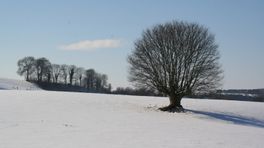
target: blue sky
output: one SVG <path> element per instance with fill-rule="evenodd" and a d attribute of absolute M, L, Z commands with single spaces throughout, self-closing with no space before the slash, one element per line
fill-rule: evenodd
<path fill-rule="evenodd" d="M 133 48 L 134 41 L 140 37 L 143 30 L 159 23 L 163 23 L 173 20 L 180 20 L 199 23 L 209 28 L 211 32 L 216 35 L 216 41 L 219 45 L 219 50 L 221 54 L 221 62 L 225 75 L 223 88 L 264 88 L 264 50 L 263 46 L 264 36 L 264 1 L 250 0 L 245 1 L 241 0 L 220 0 L 216 1 L 208 0 L 168 0 L 164 1 L 160 0 L 96 0 L 92 1 L 86 0 L 60 0 L 47 0 L 43 1 L 33 0 L 18 1 L 8 0 L 4 1 L 0 0 L 0 66 L 1 70 L 0 77 L 23 79 L 16 74 L 18 59 L 28 56 L 41 57 L 47 57 L 52 63 L 65 64 L 72 64 L 87 68 L 93 68 L 98 72 L 107 74 L 109 77 L 109 81 L 114 87 L 123 86 L 130 86 L 127 80 L 128 72 L 128 65 L 126 60 L 127 56 Z M 85 46 L 95 46 L 97 49 L 89 50 L 84 50 Z M 79 50 L 71 49 L 77 46 Z"/>

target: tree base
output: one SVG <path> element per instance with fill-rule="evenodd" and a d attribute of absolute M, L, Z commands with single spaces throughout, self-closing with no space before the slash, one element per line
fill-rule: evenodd
<path fill-rule="evenodd" d="M 180 105 L 176 106 L 174 106 L 170 105 L 165 107 L 159 108 L 161 111 L 174 112 L 180 113 L 181 112 L 185 112 L 184 108 Z"/>

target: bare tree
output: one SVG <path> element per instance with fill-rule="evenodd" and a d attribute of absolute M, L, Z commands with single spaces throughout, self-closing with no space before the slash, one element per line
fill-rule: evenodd
<path fill-rule="evenodd" d="M 17 73 L 22 76 L 23 75 L 25 75 L 26 81 L 29 81 L 30 80 L 30 76 L 34 71 L 34 67 L 35 61 L 34 57 L 29 56 L 19 60 L 17 64 L 18 65 L 18 69 Z"/>
<path fill-rule="evenodd" d="M 106 74 L 101 74 L 96 72 L 95 75 L 95 81 L 94 79 L 95 83 L 95 90 L 98 92 L 105 92 L 109 91 L 106 89 L 108 89 L 107 82 L 108 78 Z"/>
<path fill-rule="evenodd" d="M 62 75 L 61 76 L 64 81 L 65 84 L 67 84 L 68 72 L 69 66 L 65 64 L 64 64 L 62 65 L 61 66 L 61 71 Z"/>
<path fill-rule="evenodd" d="M 48 65 L 47 70 L 45 73 L 45 75 L 44 75 L 46 79 L 46 82 L 51 83 L 52 77 L 52 65 Z"/>
<path fill-rule="evenodd" d="M 102 75 L 98 73 L 96 73 L 95 76 L 95 88 L 96 92 L 100 92 L 102 89 Z"/>
<path fill-rule="evenodd" d="M 76 68 L 78 68 L 74 65 L 70 65 L 68 68 L 68 72 L 69 76 L 70 85 L 72 85 L 73 80 L 75 72 L 76 72 Z"/>
<path fill-rule="evenodd" d="M 84 68 L 80 67 L 79 66 L 76 70 L 75 79 L 79 81 L 79 86 L 82 86 L 82 80 L 84 76 L 85 72 Z"/>
<path fill-rule="evenodd" d="M 37 80 L 40 82 L 42 82 L 44 76 L 46 76 L 48 81 L 50 81 L 50 80 L 51 64 L 48 59 L 47 59 L 43 57 L 38 59 L 37 59 L 35 63 L 36 72 L 37 76 Z"/>
<path fill-rule="evenodd" d="M 111 93 L 112 89 L 112 86 L 110 82 L 108 85 L 107 92 L 110 93 Z"/>
<path fill-rule="evenodd" d="M 129 80 L 139 86 L 153 88 L 164 94 L 168 95 L 170 102 L 169 106 L 160 109 L 168 111 L 183 111 L 181 101 L 184 96 L 196 93 L 213 90 L 218 87 L 222 78 L 222 71 L 219 62 L 219 57 L 218 46 L 215 42 L 214 35 L 209 32 L 207 28 L 195 23 L 173 21 L 165 24 L 157 25 L 150 29 L 144 31 L 141 38 L 135 42 L 135 48 L 131 55 L 127 58 L 130 65 L 130 73 Z"/>
<path fill-rule="evenodd" d="M 95 85 L 95 79 L 96 73 L 94 69 L 89 69 L 87 70 L 86 71 L 86 87 L 88 91 L 94 91 L 95 87 L 94 83 Z"/>
<path fill-rule="evenodd" d="M 61 74 L 61 66 L 57 64 L 52 64 L 52 73 L 53 83 L 58 83 L 58 79 Z"/>
<path fill-rule="evenodd" d="M 107 84 L 108 76 L 105 74 L 101 74 L 101 78 L 100 76 L 101 80 L 101 87 L 102 89 L 106 89 L 107 88 Z"/>

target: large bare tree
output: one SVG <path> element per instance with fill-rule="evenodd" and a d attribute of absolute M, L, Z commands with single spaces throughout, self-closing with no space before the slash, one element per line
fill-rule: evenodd
<path fill-rule="evenodd" d="M 150 29 L 145 30 L 142 35 L 142 37 L 135 42 L 135 47 L 131 55 L 129 55 L 128 60 L 130 64 L 130 73 L 129 80 L 139 86 L 153 88 L 166 95 L 169 96 L 170 103 L 168 107 L 161 108 L 162 110 L 177 111 L 183 111 L 181 101 L 184 96 L 206 91 L 207 92 L 216 89 L 219 85 L 222 78 L 222 71 L 219 62 L 219 55 L 218 46 L 215 42 L 214 34 L 213 36 L 206 27 L 195 23 L 174 21 L 163 24 L 157 25 Z"/>

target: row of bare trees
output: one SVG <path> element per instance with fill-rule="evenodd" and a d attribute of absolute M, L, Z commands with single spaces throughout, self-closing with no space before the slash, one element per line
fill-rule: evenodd
<path fill-rule="evenodd" d="M 107 83 L 108 78 L 106 74 L 101 74 L 97 72 L 93 69 L 89 69 L 85 70 L 84 68 L 75 66 L 76 65 L 69 65 L 63 64 L 61 65 L 57 64 L 53 64 L 47 59 L 43 57 L 41 58 L 36 59 L 33 57 L 29 56 L 23 58 L 18 61 L 17 66 L 18 64 L 18 69 L 17 73 L 21 76 L 25 76 L 26 81 L 33 81 L 39 83 L 44 83 L 42 82 L 53 84 L 61 84 L 73 86 L 77 86 L 84 87 L 89 91 L 98 92 L 102 92 L 111 90 L 111 84 Z"/>

